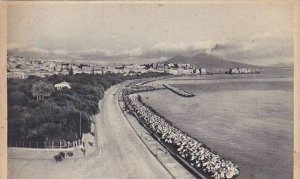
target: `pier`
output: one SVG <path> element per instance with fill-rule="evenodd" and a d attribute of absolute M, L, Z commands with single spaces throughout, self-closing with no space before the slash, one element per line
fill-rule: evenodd
<path fill-rule="evenodd" d="M 168 84 L 163 84 L 164 87 L 170 90 L 176 94 L 183 97 L 193 97 L 196 95 L 187 92 L 178 88 L 176 88 Z"/>

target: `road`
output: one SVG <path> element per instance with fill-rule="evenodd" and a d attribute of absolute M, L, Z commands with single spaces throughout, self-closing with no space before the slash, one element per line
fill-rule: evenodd
<path fill-rule="evenodd" d="M 96 117 L 96 122 L 97 138 L 99 146 L 101 149 L 99 155 L 94 155 L 82 158 L 65 160 L 65 161 L 57 163 L 53 160 L 25 159 L 8 159 L 8 165 L 9 169 L 8 173 L 10 179 L 40 179 L 44 177 L 52 179 L 62 179 L 69 178 L 76 179 L 105 178 L 105 179 L 114 178 L 138 179 L 143 178 L 158 178 L 162 179 L 167 178 L 172 178 L 171 176 L 148 150 L 144 144 L 139 139 L 124 117 L 117 103 L 117 93 L 121 86 L 122 85 L 114 86 L 107 90 L 103 99 L 100 103 L 101 112 Z"/>

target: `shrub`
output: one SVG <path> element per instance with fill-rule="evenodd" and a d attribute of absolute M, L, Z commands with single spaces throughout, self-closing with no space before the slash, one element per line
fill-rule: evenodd
<path fill-rule="evenodd" d="M 28 102 L 29 97 L 24 94 L 24 92 L 20 91 L 11 91 L 13 92 L 9 92 L 8 96 L 8 100 L 9 106 L 18 105 L 26 105 Z"/>
<path fill-rule="evenodd" d="M 35 96 L 37 100 L 44 99 L 44 97 L 50 97 L 51 95 L 54 91 L 54 87 L 50 84 L 48 84 L 42 81 L 37 81 L 39 82 L 34 83 L 31 89 L 31 91 L 34 98 Z"/>

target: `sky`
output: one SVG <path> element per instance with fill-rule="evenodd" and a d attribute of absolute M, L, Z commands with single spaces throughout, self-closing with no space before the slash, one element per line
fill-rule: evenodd
<path fill-rule="evenodd" d="M 73 4 L 40 4 L 30 5 L 10 4 L 8 8 L 8 52 L 29 57 L 34 56 L 50 58 L 75 59 L 85 61 L 108 62 L 152 62 L 165 60 L 177 55 L 183 55 L 192 56 L 199 53 L 205 53 L 217 56 L 227 60 L 259 65 L 267 65 L 292 62 L 293 56 L 293 6 L 287 3 L 273 4 L 205 4 L 201 3 L 185 4 L 163 3 L 137 4 L 98 3 L 86 4 L 81 3 Z"/>

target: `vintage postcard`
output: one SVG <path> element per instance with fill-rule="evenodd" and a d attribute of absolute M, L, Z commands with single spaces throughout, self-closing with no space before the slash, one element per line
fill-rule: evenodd
<path fill-rule="evenodd" d="M 95 178 L 114 179 L 169 178 L 184 179 L 191 178 L 214 179 L 295 179 L 300 177 L 297 168 L 299 164 L 299 98 L 299 30 L 300 1 L 86 1 L 0 1 L 0 32 L 1 84 L 0 97 L 1 116 L 0 137 L 1 147 L 0 178 L 19 179 L 39 179 L 43 178 L 58 179 L 91 179 Z"/>

